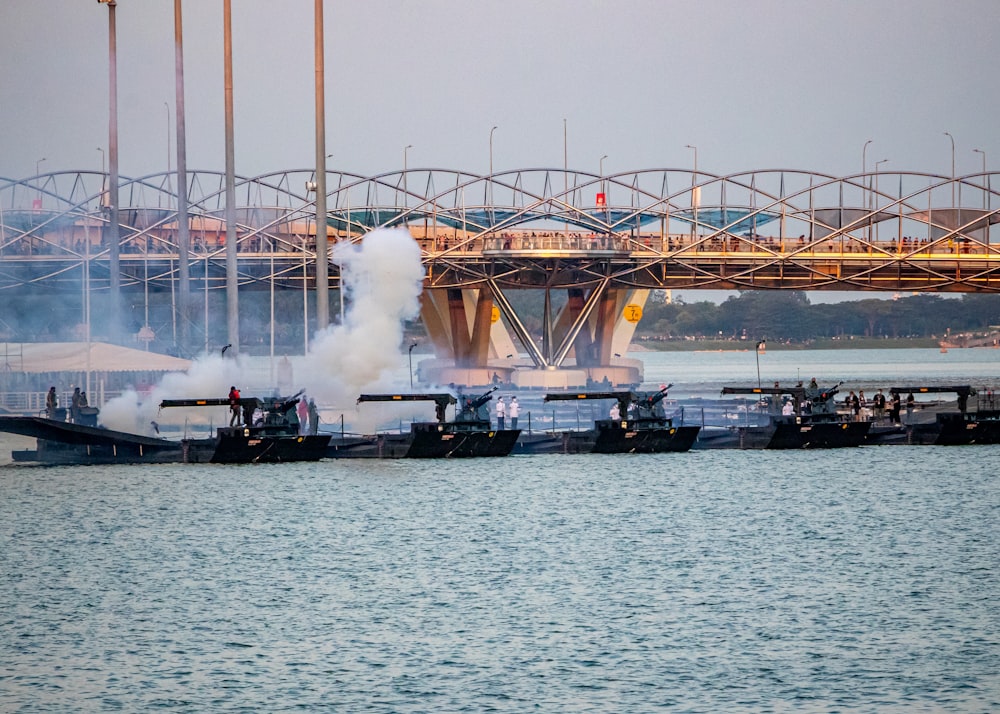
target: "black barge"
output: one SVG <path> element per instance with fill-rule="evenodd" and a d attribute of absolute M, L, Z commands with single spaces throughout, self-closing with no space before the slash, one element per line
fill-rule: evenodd
<path fill-rule="evenodd" d="M 324 457 L 331 438 L 330 434 L 300 434 L 298 421 L 295 411 L 301 392 L 291 397 L 264 399 L 253 397 L 231 400 L 227 398 L 207 399 L 179 399 L 163 400 L 159 408 L 230 406 L 236 402 L 243 416 L 243 425 L 219 427 L 214 437 L 202 438 L 183 438 L 180 443 L 181 452 L 179 460 L 184 463 L 275 463 L 317 461 Z"/>
<path fill-rule="evenodd" d="M 889 388 L 894 403 L 905 403 L 906 395 L 955 393 L 956 397 L 956 410 L 934 411 L 931 418 L 918 416 L 918 412 L 909 410 L 905 414 L 897 414 L 892 410 L 893 418 L 889 424 L 875 423 L 868 438 L 871 444 L 957 445 L 1000 444 L 1000 410 L 992 392 L 982 395 L 969 385 L 952 386 L 900 386 Z M 969 411 L 969 400 L 973 395 L 978 397 L 976 411 Z"/>
<path fill-rule="evenodd" d="M 408 433 L 384 433 L 356 438 L 348 437 L 334 438 L 327 447 L 326 456 L 333 458 L 461 458 L 495 456 L 506 456 L 512 451 L 520 433 L 519 429 L 492 429 L 487 406 L 497 388 L 494 387 L 478 397 L 455 396 L 449 393 L 409 394 L 363 394 L 358 397 L 357 403 L 428 401 L 435 402 L 435 422 L 413 422 Z M 456 405 L 457 414 L 454 420 L 448 422 L 445 411 L 452 405 Z"/>
<path fill-rule="evenodd" d="M 853 421 L 849 415 L 837 413 L 834 399 L 842 382 L 830 388 L 811 387 L 723 387 L 722 395 L 750 395 L 758 397 L 757 403 L 767 411 L 753 416 L 762 419 L 753 423 L 704 430 L 696 448 L 783 449 L 803 449 L 855 447 L 864 444 L 871 425 L 869 421 Z M 782 414 L 781 401 L 791 400 L 791 414 Z"/>
<path fill-rule="evenodd" d="M 528 435 L 518 443 L 518 453 L 606 453 L 654 453 L 683 452 L 692 448 L 700 429 L 700 425 L 676 425 L 665 415 L 662 403 L 671 384 L 655 392 L 618 391 L 547 393 L 543 401 L 614 400 L 616 409 L 608 419 L 595 420 L 593 428 L 583 430 L 553 431 L 538 435 Z"/>

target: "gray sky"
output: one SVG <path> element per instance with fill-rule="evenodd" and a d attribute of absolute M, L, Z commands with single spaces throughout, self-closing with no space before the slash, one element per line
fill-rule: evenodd
<path fill-rule="evenodd" d="M 997 0 L 514 0 L 371 0 L 350 3 L 327 0 L 327 149 L 330 168 L 368 174 L 400 169 L 409 143 L 408 167 L 488 170 L 490 129 L 494 126 L 494 169 L 563 165 L 563 119 L 567 120 L 569 167 L 597 172 L 601 155 L 607 173 L 650 168 L 691 166 L 696 144 L 700 169 L 719 174 L 752 169 L 795 168 L 845 175 L 861 171 L 862 147 L 869 138 L 868 167 L 887 157 L 881 168 L 951 173 L 951 144 L 944 130 L 955 136 L 958 174 L 980 171 L 984 149 L 992 169 L 1000 160 L 1000 49 L 996 41 L 1000 4 Z M 92 0 L 0 0 L 0 177 L 33 176 L 39 158 L 43 171 L 99 168 L 107 137 L 107 9 Z M 237 0 L 233 1 L 236 168 L 243 175 L 310 166 L 313 160 L 313 3 L 308 0 Z M 120 171 L 127 177 L 165 170 L 167 161 L 167 107 L 173 123 L 173 0 L 118 0 Z M 224 168 L 222 0 L 187 0 L 184 6 L 189 169 Z"/>

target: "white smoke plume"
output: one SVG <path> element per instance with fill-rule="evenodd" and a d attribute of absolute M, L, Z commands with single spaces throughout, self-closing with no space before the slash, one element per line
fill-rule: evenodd
<path fill-rule="evenodd" d="M 107 428 L 132 433 L 149 434 L 153 432 L 152 421 L 174 421 L 186 419 L 197 422 L 219 417 L 219 412 L 211 414 L 202 409 L 177 410 L 173 413 L 160 415 L 159 405 L 163 399 L 226 397 L 230 387 L 241 383 L 241 366 L 239 360 L 226 359 L 214 354 L 197 358 L 186 372 L 168 373 L 146 396 L 141 396 L 134 390 L 127 391 L 120 396 L 107 402 L 102 408 L 100 414 L 101 424 Z"/>
<path fill-rule="evenodd" d="M 347 289 L 350 308 L 346 313 L 343 324 L 334 325 L 318 333 L 306 358 L 307 372 L 312 379 L 306 390 L 324 402 L 341 404 L 353 400 L 364 390 L 377 385 L 390 388 L 386 381 L 388 373 L 399 366 L 404 356 L 401 351 L 404 321 L 416 317 L 419 311 L 419 299 L 424 274 L 419 247 L 407 231 L 399 229 L 381 229 L 368 234 L 359 245 L 341 244 L 334 249 L 334 261 L 340 265 Z"/>
<path fill-rule="evenodd" d="M 301 388 L 320 405 L 353 406 L 358 395 L 364 391 L 398 389 L 401 385 L 392 385 L 389 374 L 407 358 L 402 350 L 403 322 L 419 314 L 419 299 L 424 274 L 419 247 L 407 230 L 400 229 L 380 229 L 367 234 L 359 244 L 341 244 L 334 247 L 333 258 L 341 267 L 349 300 L 343 323 L 331 326 L 317 333 L 297 378 L 296 389 Z M 227 359 L 215 354 L 197 358 L 187 372 L 167 374 L 146 396 L 130 391 L 106 403 L 100 412 L 100 422 L 107 428 L 133 433 L 152 434 L 152 422 L 204 421 L 225 417 L 226 410 L 174 409 L 168 414 L 159 414 L 159 403 L 165 399 L 225 397 L 231 385 L 243 385 L 248 382 L 240 359 Z"/>

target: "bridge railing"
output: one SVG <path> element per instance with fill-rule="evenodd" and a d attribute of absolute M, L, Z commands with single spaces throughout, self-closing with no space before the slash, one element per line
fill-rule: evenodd
<path fill-rule="evenodd" d="M 429 230 L 411 225 L 410 231 L 426 256 L 433 257 L 439 253 L 474 255 L 489 253 L 555 251 L 628 253 L 640 256 L 668 255 L 679 252 L 735 254 L 820 255 L 859 254 L 882 255 L 969 255 L 998 253 L 1000 245 L 964 237 L 935 239 L 905 235 L 882 238 L 836 233 L 826 237 L 671 233 L 600 233 L 573 231 L 510 230 L 497 234 L 480 235 L 447 229 Z M 80 260 L 86 257 L 99 261 L 107 259 L 107 248 L 99 232 L 91 231 L 87 234 L 77 228 L 39 235 L 27 235 L 0 245 L 0 257 L 10 261 Z M 263 236 L 255 234 L 238 237 L 238 253 L 243 256 L 302 257 L 304 251 L 311 263 L 315 253 L 315 237 L 310 235 Z M 144 235 L 123 238 L 121 246 L 121 260 L 141 260 L 148 256 L 177 259 L 176 231 L 171 229 L 151 229 Z M 225 250 L 224 237 L 195 235 L 191 239 L 189 256 L 195 260 L 221 256 Z M 357 238 L 344 235 L 330 235 L 330 246 Z"/>
<path fill-rule="evenodd" d="M 554 231 L 548 232 L 526 231 L 524 232 L 510 232 L 486 238 L 483 242 L 483 252 L 574 251 L 602 251 L 629 252 L 629 240 L 614 234 L 606 234 Z"/>

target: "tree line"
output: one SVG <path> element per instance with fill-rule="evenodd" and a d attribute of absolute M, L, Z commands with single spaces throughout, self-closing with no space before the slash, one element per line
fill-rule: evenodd
<path fill-rule="evenodd" d="M 890 299 L 871 298 L 837 303 L 812 304 L 804 291 L 758 291 L 742 291 L 719 304 L 706 301 L 688 303 L 681 300 L 669 302 L 653 299 L 646 303 L 636 334 L 649 339 L 709 338 L 796 341 L 843 338 L 851 336 L 877 338 L 941 338 L 949 334 L 968 332 L 984 332 L 1000 324 L 1000 294 L 965 294 L 959 297 L 946 297 L 936 294 L 918 294 Z"/>

